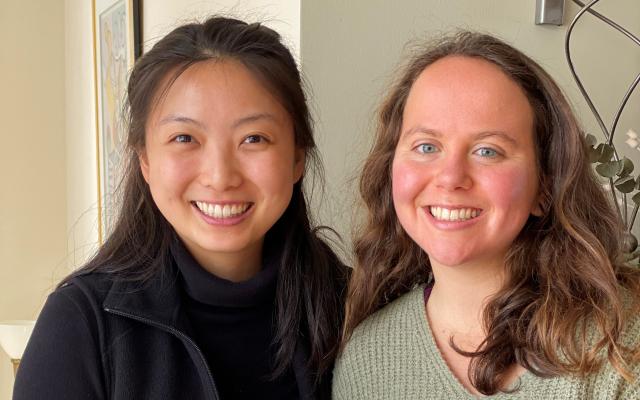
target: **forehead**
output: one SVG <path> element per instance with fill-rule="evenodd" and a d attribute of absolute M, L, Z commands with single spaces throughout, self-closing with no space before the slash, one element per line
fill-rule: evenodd
<path fill-rule="evenodd" d="M 239 62 L 231 59 L 215 59 L 196 63 L 181 71 L 177 68 L 168 72 L 160 83 L 148 121 L 150 123 L 168 113 L 177 113 L 184 114 L 203 120 L 237 119 L 248 113 L 269 113 L 284 121 L 289 119 L 289 116 L 277 97 L 261 82 L 255 74 Z"/>
<path fill-rule="evenodd" d="M 403 113 L 403 131 L 411 124 L 428 124 L 430 129 L 449 131 L 487 130 L 532 131 L 533 125 L 533 111 L 522 88 L 496 65 L 483 59 L 463 56 L 448 56 L 430 65 L 422 71 L 412 86 Z"/>

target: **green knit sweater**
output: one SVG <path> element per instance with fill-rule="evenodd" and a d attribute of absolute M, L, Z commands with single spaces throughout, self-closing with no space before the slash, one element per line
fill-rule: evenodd
<path fill-rule="evenodd" d="M 424 286 L 420 286 L 391 303 L 368 318 L 358 326 L 336 364 L 333 380 L 333 396 L 334 400 L 413 399 L 478 399 L 467 391 L 449 370 L 434 341 L 425 313 L 423 298 Z M 640 380 L 629 385 L 608 362 L 598 373 L 583 379 L 568 376 L 549 378 L 540 378 L 527 371 L 513 385 L 519 385 L 519 390 L 511 394 L 500 393 L 489 397 L 497 399 L 640 399 Z M 640 343 L 640 318 L 637 318 L 628 325 L 623 341 L 627 345 Z M 640 364 L 632 366 L 636 376 L 640 376 Z"/>

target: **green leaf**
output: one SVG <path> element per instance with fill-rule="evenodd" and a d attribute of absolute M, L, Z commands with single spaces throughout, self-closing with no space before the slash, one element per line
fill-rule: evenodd
<path fill-rule="evenodd" d="M 622 166 L 622 170 L 617 174 L 621 177 L 624 177 L 629 175 L 634 169 L 634 165 L 632 161 L 626 157 L 625 157 L 621 160 Z"/>
<path fill-rule="evenodd" d="M 596 148 L 591 147 L 591 148 L 588 149 L 588 158 L 590 163 L 594 163 L 598 161 L 601 156 L 601 151 Z"/>
<path fill-rule="evenodd" d="M 590 147 L 588 150 L 588 155 L 589 161 L 590 163 L 594 163 L 598 161 L 602 155 L 602 152 L 604 144 L 601 144 L 596 147 Z"/>
<path fill-rule="evenodd" d="M 622 169 L 622 163 L 618 161 L 610 161 L 597 165 L 595 168 L 599 175 L 604 177 L 611 178 L 617 175 Z"/>
<path fill-rule="evenodd" d="M 631 176 L 625 176 L 618 179 L 614 182 L 614 185 L 620 192 L 625 193 L 630 193 L 635 189 L 636 183 L 633 177 Z"/>
<path fill-rule="evenodd" d="M 640 206 L 640 192 L 636 193 L 632 198 L 632 200 L 635 204 L 639 204 Z"/>
<path fill-rule="evenodd" d="M 592 147 L 596 145 L 597 144 L 597 140 L 596 137 L 590 134 L 586 134 L 585 139 L 586 142 L 588 146 Z"/>
<path fill-rule="evenodd" d="M 606 144 L 602 144 L 597 147 L 603 146 L 602 147 L 602 152 L 600 157 L 598 161 L 604 163 L 611 161 L 611 159 L 614 153 L 614 149 L 613 146 Z"/>

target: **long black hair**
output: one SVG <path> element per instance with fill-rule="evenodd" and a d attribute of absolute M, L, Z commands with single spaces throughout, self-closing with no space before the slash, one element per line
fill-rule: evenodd
<path fill-rule="evenodd" d="M 203 22 L 180 26 L 168 34 L 137 60 L 129 78 L 126 107 L 128 157 L 121 189 L 121 208 L 111 233 L 93 258 L 71 276 L 95 272 L 105 272 L 117 279 L 145 282 L 171 265 L 170 245 L 175 233 L 154 202 L 148 186 L 141 173 L 138 152 L 145 147 L 145 124 L 151 110 L 179 75 L 195 63 L 213 59 L 225 59 L 239 61 L 279 100 L 292 118 L 296 147 L 304 149 L 307 171 L 312 167 L 317 174 L 322 174 L 312 130 L 312 125 L 300 74 L 294 59 L 277 32 L 258 23 L 249 24 L 239 20 L 222 17 L 212 17 Z M 309 338 L 310 345 L 309 364 L 317 380 L 331 368 L 338 346 L 343 315 L 344 287 L 348 271 L 311 224 L 301 178 L 294 186 L 291 203 L 267 235 L 276 235 L 283 246 L 276 298 L 276 365 L 274 376 L 282 374 L 292 363 L 295 348 L 301 333 Z M 164 86 L 169 73 L 173 74 Z"/>

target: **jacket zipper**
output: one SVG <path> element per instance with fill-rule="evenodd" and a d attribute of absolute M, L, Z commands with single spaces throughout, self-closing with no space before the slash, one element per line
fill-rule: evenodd
<path fill-rule="evenodd" d="M 219 400 L 219 396 L 215 382 L 211 372 L 208 366 L 205 358 L 197 344 L 188 336 L 181 331 L 175 328 L 147 318 L 113 309 L 107 308 L 103 308 L 106 312 L 125 317 L 130 318 L 165 331 L 177 337 L 183 341 L 191 345 L 196 351 L 207 373 L 211 387 L 214 396 L 214 400 Z"/>

